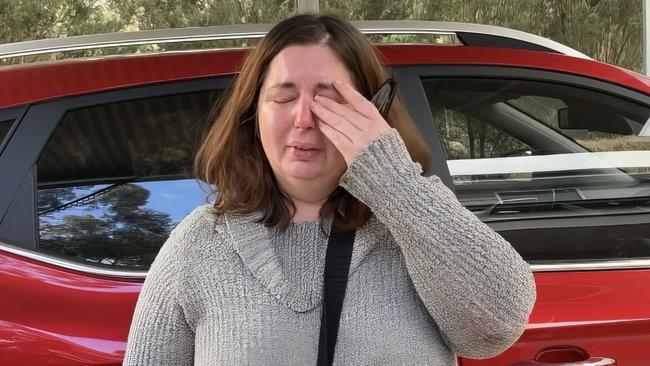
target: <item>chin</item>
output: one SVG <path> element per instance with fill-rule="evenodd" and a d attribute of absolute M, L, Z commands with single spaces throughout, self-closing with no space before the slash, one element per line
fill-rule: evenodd
<path fill-rule="evenodd" d="M 328 174 L 328 169 L 324 167 L 312 166 L 309 164 L 292 164 L 292 166 L 287 167 L 284 171 L 285 175 L 294 179 L 304 180 L 308 180 L 327 179 L 330 174 Z"/>
<path fill-rule="evenodd" d="M 297 171 L 299 172 L 292 172 L 288 174 L 287 175 L 294 179 L 305 180 L 313 180 L 325 178 L 324 174 L 321 172 Z"/>

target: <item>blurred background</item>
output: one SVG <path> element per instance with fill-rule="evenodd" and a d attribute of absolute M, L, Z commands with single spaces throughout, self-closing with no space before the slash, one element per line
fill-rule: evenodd
<path fill-rule="evenodd" d="M 643 0 L 403 0 L 321 0 L 316 4 L 319 12 L 336 14 L 350 20 L 424 20 L 455 21 L 496 25 L 532 33 L 563 43 L 601 61 L 643 73 Z M 0 43 L 5 43 L 66 36 L 124 31 L 253 23 L 273 23 L 304 10 L 305 5 L 317 1 L 289 0 L 0 0 Z M 120 53 L 120 50 L 99 50 L 94 53 Z M 14 59 L 0 63 L 21 63 L 26 60 Z M 49 55 L 40 57 L 60 58 L 71 56 Z M 164 45 L 157 48 L 182 47 L 178 45 Z"/>

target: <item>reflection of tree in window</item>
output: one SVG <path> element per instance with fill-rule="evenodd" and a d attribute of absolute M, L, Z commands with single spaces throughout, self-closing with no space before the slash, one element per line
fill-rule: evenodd
<path fill-rule="evenodd" d="M 149 266 L 158 250 L 171 231 L 173 223 L 168 214 L 143 207 L 148 203 L 150 192 L 146 189 L 134 184 L 123 184 L 96 196 L 90 201 L 84 202 L 73 210 L 54 211 L 40 216 L 40 248 L 87 261 L 121 267 L 142 268 Z M 64 203 L 81 197 L 85 192 L 77 192 L 72 188 L 58 188 L 39 191 L 39 210 L 59 206 Z M 70 215 L 69 211 L 78 212 Z"/>
<path fill-rule="evenodd" d="M 459 159 L 467 159 L 486 158 L 506 156 L 528 148 L 527 145 L 494 126 L 488 124 L 477 119 L 450 109 L 442 108 L 434 108 L 433 115 L 438 131 L 442 131 L 441 136 L 447 156 L 448 160 Z"/>

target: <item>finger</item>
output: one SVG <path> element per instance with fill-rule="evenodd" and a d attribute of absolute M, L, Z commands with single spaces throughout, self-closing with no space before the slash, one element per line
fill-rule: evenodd
<path fill-rule="evenodd" d="M 320 121 L 320 123 L 324 123 L 330 126 L 334 129 L 338 131 L 345 136 L 348 140 L 353 141 L 353 135 L 358 134 L 359 129 L 357 128 L 345 118 L 333 112 L 325 107 L 321 103 L 314 101 L 311 105 L 312 110 L 316 115 Z"/>
<path fill-rule="evenodd" d="M 325 123 L 319 123 L 318 126 L 320 130 L 325 136 L 332 143 L 345 159 L 348 167 L 350 163 L 349 158 L 350 155 L 348 146 L 351 142 L 345 135 L 341 133 L 330 125 Z"/>
<path fill-rule="evenodd" d="M 376 118 L 379 114 L 375 106 L 361 94 L 349 84 L 339 80 L 333 82 L 333 84 L 336 89 L 346 101 L 352 105 L 354 109 L 367 118 L 372 119 Z"/>
<path fill-rule="evenodd" d="M 345 135 L 330 125 L 326 123 L 319 123 L 318 126 L 321 131 L 340 151 L 344 143 L 349 143 L 351 140 Z"/>
<path fill-rule="evenodd" d="M 348 121 L 351 125 L 355 127 L 356 129 L 361 130 L 370 122 L 367 118 L 355 110 L 350 106 L 341 104 L 325 96 L 316 95 L 315 101 L 326 109 Z"/>

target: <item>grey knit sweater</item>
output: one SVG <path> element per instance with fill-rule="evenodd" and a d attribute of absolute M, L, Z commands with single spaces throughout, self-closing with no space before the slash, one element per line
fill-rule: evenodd
<path fill-rule="evenodd" d="M 334 364 L 339 365 L 456 365 L 455 357 L 485 358 L 498 354 L 510 346 L 522 333 L 535 299 L 534 281 L 528 266 L 511 246 L 461 205 L 437 177 L 422 177 L 420 165 L 412 162 L 398 133 L 392 130 L 373 141 L 353 162 L 339 184 L 371 208 L 375 216 L 356 233 L 346 297 L 343 306 Z M 153 263 L 139 298 L 130 331 L 124 365 L 316 365 L 321 313 L 324 262 L 327 242 L 318 222 L 294 223 L 283 233 L 256 222 L 257 216 L 214 215 L 208 205 L 195 210 L 177 226 Z M 324 218 L 324 226 L 329 227 L 332 218 Z"/>

